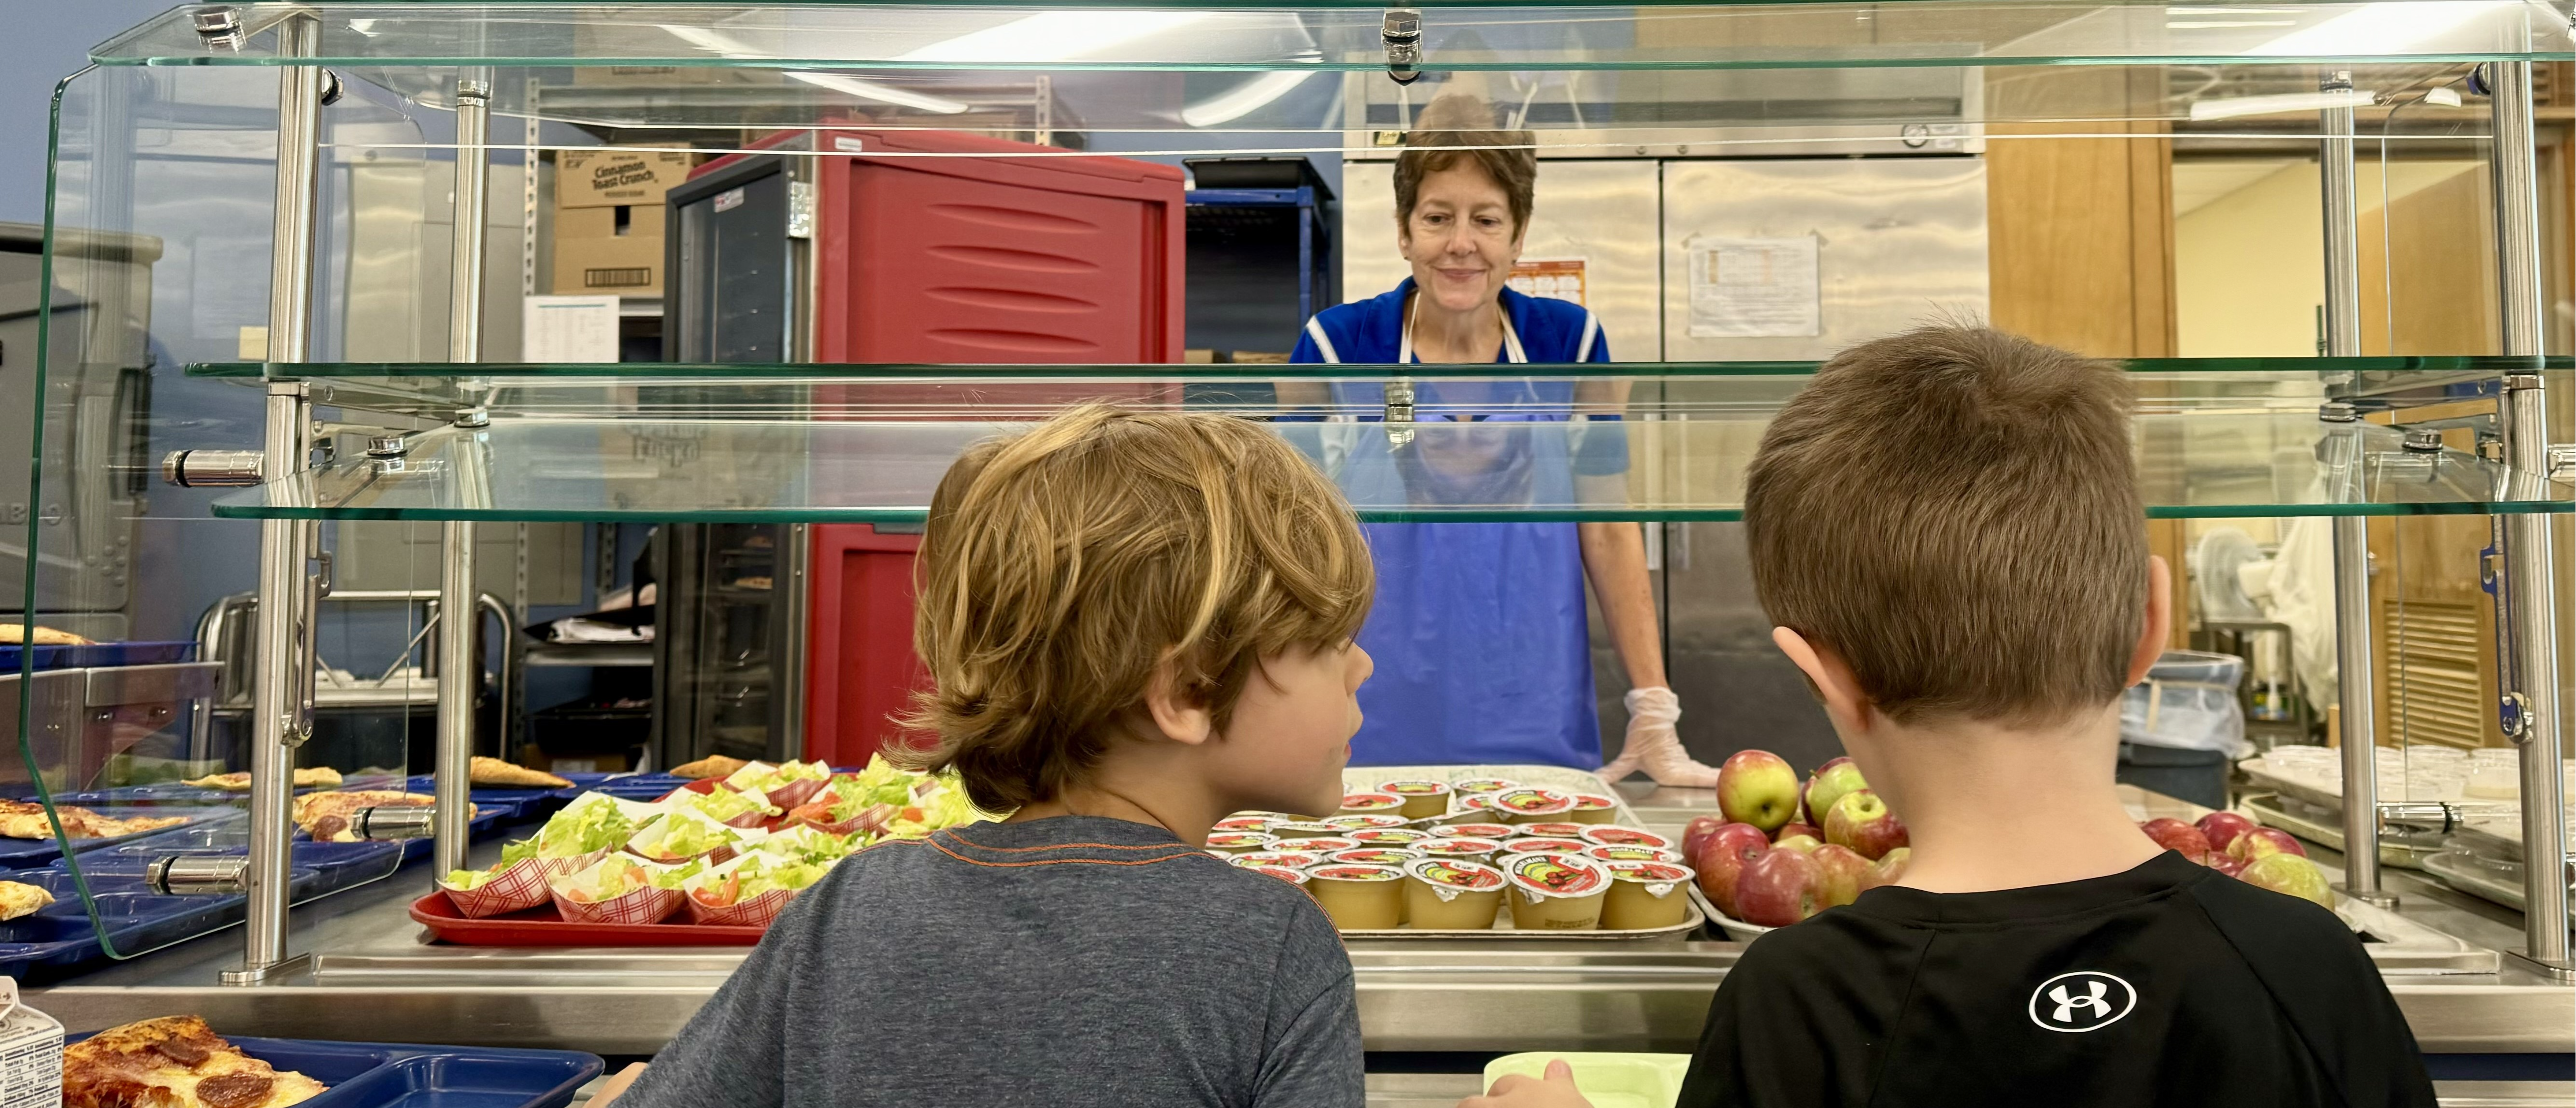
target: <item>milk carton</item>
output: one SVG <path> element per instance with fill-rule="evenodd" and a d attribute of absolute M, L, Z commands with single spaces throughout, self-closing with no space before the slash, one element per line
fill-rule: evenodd
<path fill-rule="evenodd" d="M 50 1016 L 20 1003 L 17 980 L 0 976 L 0 1108 L 57 1108 L 62 1103 L 64 1027 Z"/>

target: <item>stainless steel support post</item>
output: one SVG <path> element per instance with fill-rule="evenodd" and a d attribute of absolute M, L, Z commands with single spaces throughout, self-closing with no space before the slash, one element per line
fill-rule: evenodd
<path fill-rule="evenodd" d="M 2396 901 L 2381 889 L 2378 850 L 2376 755 L 2367 518 L 2341 515 L 2333 523 L 2340 735 L 2342 748 L 2346 894 L 2356 899 L 2384 906 Z M 2320 158 L 2324 228 L 2326 354 L 2343 358 L 2360 354 L 2360 306 L 2354 110 L 2349 102 L 2322 111 Z M 2326 93 L 2351 92 L 2350 71 L 2330 70 L 2321 76 L 2320 89 Z M 2367 455 L 2355 453 L 2354 487 L 2367 495 Z"/>
<path fill-rule="evenodd" d="M 2570 961 L 2566 895 L 2567 873 L 2561 768 L 2562 720 L 2558 694 L 2555 561 L 2549 515 L 2510 514 L 2501 521 L 2505 639 L 2498 669 L 2504 689 L 2498 717 L 2503 731 L 2519 746 L 2527 958 L 2532 967 L 2557 977 L 2576 977 Z M 2506 355 L 2541 355 L 2543 313 L 2530 62 L 2488 63 L 2494 145 L 2491 173 L 2495 204 L 2502 349 Z M 2509 375 L 2500 405 L 2499 427 L 2508 468 L 2536 480 L 2549 470 L 2545 374 Z"/>
<path fill-rule="evenodd" d="M 453 520 L 443 524 L 437 717 L 434 791 L 437 816 L 433 857 L 437 873 L 465 867 L 470 843 L 470 762 L 474 747 L 477 699 L 483 666 L 476 633 L 481 621 L 476 584 L 477 524 Z M 479 362 L 488 189 L 488 108 L 491 86 L 484 80 L 464 78 L 456 84 L 456 172 L 452 221 L 448 355 L 453 363 Z M 480 430 L 460 428 L 458 451 L 473 451 L 466 442 Z M 460 423 L 480 424 L 480 412 L 460 416 Z"/>
<path fill-rule="evenodd" d="M 252 984 L 295 968 L 287 953 L 294 750 L 310 733 L 302 697 L 314 661 L 305 655 L 300 623 L 306 590 L 308 528 L 302 520 L 268 519 L 261 522 L 254 657 L 244 960 L 241 969 L 221 974 L 226 984 Z M 272 362 L 300 363 L 310 358 L 322 71 L 313 65 L 280 68 L 267 359 Z M 281 481 L 307 467 L 309 426 L 304 385 L 277 381 L 269 386 L 264 424 L 264 477 Z M 278 24 L 278 53 L 288 57 L 312 54 L 320 36 L 318 17 L 298 13 Z"/>

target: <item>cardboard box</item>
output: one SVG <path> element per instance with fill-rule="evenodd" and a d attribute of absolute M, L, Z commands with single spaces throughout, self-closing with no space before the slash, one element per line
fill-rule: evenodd
<path fill-rule="evenodd" d="M 659 297 L 662 293 L 667 209 L 662 204 L 558 209 L 554 214 L 552 293 L 565 295 L 606 294 L 636 297 Z"/>
<path fill-rule="evenodd" d="M 556 152 L 556 208 L 562 210 L 662 204 L 669 189 L 685 180 L 695 158 L 685 151 L 643 150 L 607 147 Z"/>

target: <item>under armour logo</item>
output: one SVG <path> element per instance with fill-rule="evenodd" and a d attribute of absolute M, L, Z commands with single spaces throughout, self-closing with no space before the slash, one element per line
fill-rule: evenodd
<path fill-rule="evenodd" d="M 2079 971 L 2060 975 L 2042 983 L 2031 996 L 2028 1013 L 2035 1024 L 2051 1031 L 2084 1032 L 2099 1029 L 2124 1017 L 2135 1006 L 2136 992 L 2126 981 L 2114 975 L 2097 971 Z"/>

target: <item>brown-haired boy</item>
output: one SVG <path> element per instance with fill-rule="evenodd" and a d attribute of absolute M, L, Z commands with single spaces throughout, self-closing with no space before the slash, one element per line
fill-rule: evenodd
<path fill-rule="evenodd" d="M 881 844 L 845 861 L 789 908 L 742 967 L 618 1101 L 619 1107 L 730 1105 L 1361 1106 L 1363 1066 L 1350 967 L 1333 925 L 1296 886 L 1224 863 L 1202 849 L 1214 821 L 1244 808 L 1314 813 L 1336 810 L 1369 658 L 1350 641 L 1370 606 L 1373 573 L 1352 513 L 1329 482 L 1263 425 L 1211 415 L 1139 412 L 1085 406 L 961 458 L 937 488 L 921 553 L 916 644 L 936 683 L 914 716 L 936 741 L 905 756 L 923 768 L 955 769 L 975 803 L 1010 818 Z"/>
<path fill-rule="evenodd" d="M 2170 1105 L 2179 1108 L 2434 1105 L 2416 1043 L 2374 965 L 2335 914 L 2166 853 L 2139 831 L 2114 790 L 2120 696 L 2158 656 L 2172 616 L 2165 567 L 2148 555 L 2131 451 L 2131 390 L 2116 369 L 1990 329 L 1938 326 L 1860 345 L 1831 360 L 1769 427 L 1749 475 L 1746 511 L 1753 576 L 1779 646 L 1808 676 L 1846 748 L 1911 829 L 1912 862 L 1899 883 L 1756 940 L 1722 982 L 1679 1103 L 1684 1106 Z M 1525 1106 L 1580 1104 L 1569 1078 L 1507 1086 L 1470 1103 Z"/>

